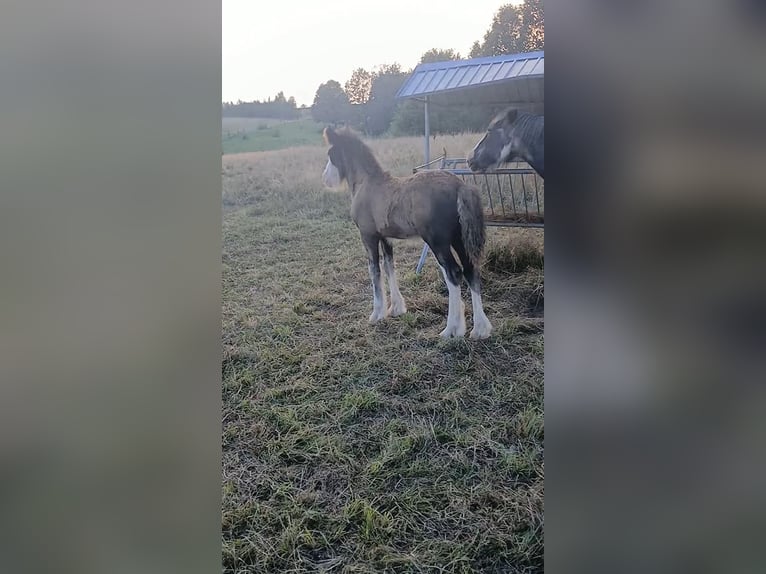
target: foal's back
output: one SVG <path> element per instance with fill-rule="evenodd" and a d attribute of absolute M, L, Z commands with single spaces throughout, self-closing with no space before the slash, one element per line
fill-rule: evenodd
<path fill-rule="evenodd" d="M 381 181 L 370 182 L 364 191 L 359 193 L 352 204 L 352 215 L 359 226 L 374 226 L 376 231 L 387 237 L 402 238 L 427 234 L 434 226 L 438 226 L 450 234 L 458 227 L 457 200 L 458 189 L 465 183 L 452 173 L 440 171 L 425 171 L 405 177 L 388 177 Z"/>

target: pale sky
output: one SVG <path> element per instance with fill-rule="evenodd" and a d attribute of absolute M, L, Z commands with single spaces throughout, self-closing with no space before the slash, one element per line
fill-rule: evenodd
<path fill-rule="evenodd" d="M 283 90 L 286 97 L 294 96 L 298 104 L 311 105 L 316 90 L 321 83 L 334 78 L 343 85 L 357 66 L 370 70 L 376 66 L 398 62 L 404 71 L 414 67 L 423 53 L 432 48 L 454 49 L 466 58 L 474 41 L 481 41 L 497 10 L 510 0 L 464 0 L 452 2 L 429 2 L 418 0 L 261 0 L 222 0 L 222 101 L 266 99 Z"/>

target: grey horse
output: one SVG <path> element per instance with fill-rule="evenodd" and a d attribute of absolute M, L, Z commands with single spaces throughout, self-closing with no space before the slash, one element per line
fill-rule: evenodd
<path fill-rule="evenodd" d="M 495 168 L 505 162 L 518 158 L 527 162 L 536 172 L 544 180 L 544 116 L 536 115 L 513 108 L 509 108 L 496 116 L 490 124 L 486 134 L 476 145 L 467 158 L 469 168 L 475 172 L 484 172 Z"/>

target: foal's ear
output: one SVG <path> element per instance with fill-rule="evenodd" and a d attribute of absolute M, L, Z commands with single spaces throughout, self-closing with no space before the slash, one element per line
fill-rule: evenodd
<path fill-rule="evenodd" d="M 323 132 L 323 137 L 325 142 L 329 145 L 334 145 L 337 135 L 331 126 L 327 126 Z"/>
<path fill-rule="evenodd" d="M 511 108 L 507 110 L 505 118 L 506 122 L 511 123 L 513 123 L 516 119 L 518 114 L 518 110 L 515 108 Z"/>

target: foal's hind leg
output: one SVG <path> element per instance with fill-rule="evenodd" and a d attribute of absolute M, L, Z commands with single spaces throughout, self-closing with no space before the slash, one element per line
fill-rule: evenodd
<path fill-rule="evenodd" d="M 389 287 L 390 295 L 390 305 L 387 311 L 390 316 L 396 317 L 408 312 L 405 303 L 399 289 L 396 274 L 393 255 L 393 246 L 389 240 L 382 238 L 379 242 L 383 252 L 383 263 Z"/>
<path fill-rule="evenodd" d="M 455 259 L 451 251 L 449 244 L 438 244 L 431 247 L 440 265 L 448 288 L 449 296 L 449 307 L 447 319 L 447 326 L 439 335 L 444 338 L 457 337 L 464 337 L 466 330 L 466 326 L 464 310 L 465 308 L 461 295 L 462 272 Z"/>
<path fill-rule="evenodd" d="M 376 323 L 385 317 L 386 309 L 386 299 L 381 280 L 381 275 L 379 249 L 378 245 L 380 237 L 376 235 L 362 235 L 362 239 L 368 253 L 369 272 L 372 284 L 373 292 L 373 311 L 369 318 L 369 323 Z"/>
<path fill-rule="evenodd" d="M 483 339 L 489 337 L 493 328 L 483 309 L 481 294 L 481 285 L 480 272 L 473 264 L 468 257 L 463 244 L 462 239 L 458 238 L 453 244 L 462 264 L 465 277 L 469 285 L 471 292 L 473 315 L 473 328 L 470 334 L 471 339 Z"/>

